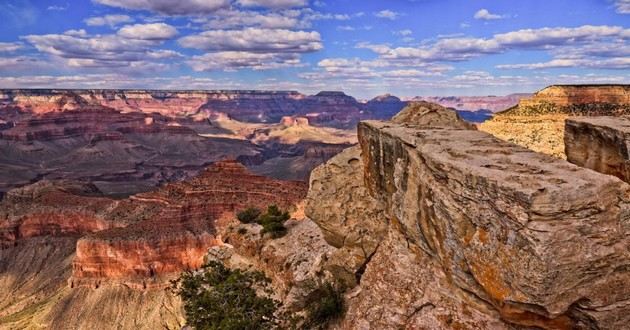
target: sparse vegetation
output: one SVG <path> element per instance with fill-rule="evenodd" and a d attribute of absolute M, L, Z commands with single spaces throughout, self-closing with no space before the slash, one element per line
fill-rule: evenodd
<path fill-rule="evenodd" d="M 262 213 L 259 209 L 253 208 L 249 208 L 242 211 L 237 214 L 238 220 L 243 223 L 259 223 L 263 227 L 262 234 L 268 233 L 273 238 L 278 238 L 283 236 L 286 234 L 287 230 L 284 224 L 290 217 L 289 213 L 280 209 L 275 205 L 269 205 L 265 213 Z"/>
<path fill-rule="evenodd" d="M 198 272 L 186 272 L 177 280 L 173 281 L 172 286 L 173 291 L 181 297 L 183 301 L 187 324 L 195 329 L 212 330 L 269 329 L 276 328 L 281 323 L 275 313 L 279 307 L 278 302 L 270 298 L 271 292 L 269 287 L 270 281 L 263 273 L 236 269 L 232 270 L 227 268 L 220 262 L 211 261 Z"/>
<path fill-rule="evenodd" d="M 344 288 L 341 284 L 332 282 L 314 282 L 313 289 L 309 297 L 309 302 L 306 307 L 307 315 L 303 327 L 309 329 L 325 329 L 330 323 L 343 315 L 345 309 L 343 297 Z"/>
<path fill-rule="evenodd" d="M 237 214 L 237 219 L 242 223 L 255 223 L 262 212 L 257 208 L 250 207 L 242 211 Z"/>

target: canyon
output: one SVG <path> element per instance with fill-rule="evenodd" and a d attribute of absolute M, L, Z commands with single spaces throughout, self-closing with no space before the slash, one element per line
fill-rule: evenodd
<path fill-rule="evenodd" d="M 123 197 L 153 189 L 164 183 L 191 178 L 213 162 L 225 159 L 236 159 L 257 173 L 281 179 L 307 180 L 311 170 L 348 146 L 357 142 L 354 128 L 361 119 L 387 119 L 399 112 L 408 103 L 392 95 L 383 95 L 368 101 L 360 101 L 341 92 L 321 92 L 311 96 L 292 91 L 211 91 L 121 90 L 2 89 L 0 96 L 0 195 L 11 189 L 42 180 L 81 180 L 91 182 L 107 195 Z M 457 105 L 515 104 L 518 100 L 513 96 L 492 98 L 484 104 L 482 96 L 474 102 Z M 484 112 L 465 112 L 474 121 L 483 121 L 489 116 Z M 443 102 L 451 102 L 452 98 L 444 98 Z"/>
<path fill-rule="evenodd" d="M 137 194 L 125 199 L 113 199 L 102 195 L 94 185 L 65 181 L 43 181 L 10 191 L 0 203 L 0 255 L 2 262 L 0 285 L 3 301 L 0 307 L 0 326 L 19 327 L 38 323 L 47 328 L 82 328 L 107 327 L 111 317 L 123 327 L 130 327 L 141 321 L 147 329 L 163 323 L 175 326 L 182 322 L 177 299 L 165 290 L 171 279 L 183 271 L 200 268 L 210 247 L 224 244 L 216 228 L 224 221 L 233 219 L 235 213 L 248 207 L 264 208 L 272 204 L 291 210 L 297 211 L 306 194 L 307 184 L 300 181 L 281 181 L 253 174 L 237 161 L 222 161 L 214 164 L 192 179 L 168 184 L 155 191 Z M 104 314 L 78 312 L 84 302 L 92 306 L 109 305 L 111 314 Z M 149 317 L 138 313 L 121 313 L 118 309 L 127 307 L 151 309 Z M 63 316 L 69 310 L 75 310 L 71 316 Z M 153 302 L 154 306 L 147 305 L 146 298 Z"/>
<path fill-rule="evenodd" d="M 282 311 L 300 314 L 310 302 L 313 281 L 331 281 L 344 284 L 344 314 L 327 326 L 336 329 L 620 329 L 628 322 L 630 221 L 630 188 L 627 171 L 627 86 L 552 86 L 478 126 L 463 120 L 463 113 L 426 101 L 406 102 L 390 95 L 377 98 L 376 114 L 327 113 L 327 119 L 303 112 L 290 113 L 290 105 L 255 106 L 253 99 L 271 100 L 270 96 L 305 101 L 299 93 L 244 92 L 246 101 L 228 92 L 207 102 L 208 92 L 107 92 L 82 91 L 79 97 L 60 97 L 51 108 L 49 96 L 22 98 L 18 92 L 4 92 L 1 165 L 14 171 L 6 175 L 0 215 L 0 328 L 180 328 L 185 325 L 180 300 L 166 287 L 180 272 L 197 269 L 207 260 L 219 260 L 229 267 L 261 270 L 271 279 L 275 298 L 282 302 Z M 291 212 L 286 235 L 273 240 L 257 223 L 240 223 L 234 214 L 248 207 L 264 208 L 273 203 Z M 535 151 L 535 145 L 520 141 L 549 123 L 563 136 L 548 141 L 568 159 Z M 344 94 L 325 92 L 314 96 L 341 108 L 353 102 Z M 216 105 L 223 99 L 245 105 L 249 112 L 238 118 Z M 356 131 L 347 130 L 344 125 L 360 118 Z M 488 134 L 502 122 L 503 133 Z"/>

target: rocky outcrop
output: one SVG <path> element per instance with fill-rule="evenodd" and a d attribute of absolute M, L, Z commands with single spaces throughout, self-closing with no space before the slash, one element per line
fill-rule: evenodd
<path fill-rule="evenodd" d="M 517 324 L 547 328 L 569 328 L 594 324 L 606 328 L 619 326 L 624 322 L 613 306 L 624 306 L 630 293 L 621 283 L 630 279 L 630 274 L 622 265 L 627 263 L 628 228 L 624 225 L 628 220 L 630 186 L 612 177 L 603 175 L 503 142 L 484 133 L 470 130 L 447 130 L 419 129 L 400 124 L 368 121 L 359 125 L 359 137 L 364 156 L 366 185 L 372 195 L 385 202 L 392 222 L 398 223 L 404 236 L 424 252 L 439 261 L 447 277 L 458 288 L 493 306 L 505 320 Z"/>
<path fill-rule="evenodd" d="M 529 115 L 555 113 L 555 112 L 566 113 L 573 115 L 587 115 L 591 116 L 602 115 L 618 115 L 630 113 L 630 85 L 553 85 L 538 92 L 531 98 L 524 99 L 520 101 L 517 108 L 506 111 L 507 114 L 516 115 Z"/>
<path fill-rule="evenodd" d="M 411 125 L 416 127 L 429 128 L 443 128 L 476 129 L 475 126 L 462 120 L 458 113 L 453 109 L 446 108 L 436 104 L 421 101 L 411 103 L 400 112 L 391 118 L 391 122 L 399 124 Z"/>
<path fill-rule="evenodd" d="M 625 181 L 630 183 L 630 159 L 628 147 L 630 139 L 630 119 L 626 117 L 574 117 L 566 120 L 564 143 L 567 160 L 572 163 L 606 174 L 613 175 Z"/>
<path fill-rule="evenodd" d="M 487 132 L 507 141 L 515 143 L 538 152 L 546 153 L 558 158 L 566 158 L 564 151 L 564 120 L 570 116 L 617 116 L 630 114 L 630 85 L 554 85 L 537 92 L 533 97 L 521 100 L 517 106 L 496 114 L 492 119 L 479 125 L 479 129 Z"/>

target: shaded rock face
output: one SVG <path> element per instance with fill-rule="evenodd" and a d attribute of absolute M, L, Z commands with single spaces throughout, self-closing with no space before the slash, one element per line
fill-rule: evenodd
<path fill-rule="evenodd" d="M 470 130 L 446 129 L 421 129 L 393 123 L 368 121 L 359 124 L 359 139 L 363 152 L 366 186 L 374 197 L 384 202 L 392 223 L 396 224 L 407 241 L 438 262 L 455 291 L 462 290 L 480 304 L 489 304 L 509 323 L 552 329 L 580 327 L 616 328 L 628 321 L 624 316 L 629 313 L 614 309 L 624 305 L 630 293 L 625 283 L 630 279 L 630 273 L 623 265 L 628 263 L 630 186 L 611 176 L 606 176 L 503 142 L 484 133 Z"/>
<path fill-rule="evenodd" d="M 326 242 L 338 249 L 332 258 L 336 259 L 331 264 L 331 271 L 336 273 L 337 277 L 342 276 L 351 283 L 360 275 L 360 271 L 367 261 L 374 253 L 385 235 L 387 227 L 387 220 L 383 204 L 370 196 L 363 183 L 362 171 L 363 165 L 360 148 L 356 146 L 345 150 L 323 165 L 315 169 L 311 174 L 310 185 L 305 212 L 306 216 L 316 223 L 323 233 Z"/>
<path fill-rule="evenodd" d="M 613 175 L 626 182 L 630 182 L 630 163 L 628 146 L 630 139 L 630 119 L 626 117 L 575 117 L 566 120 L 564 141 L 567 160 L 572 163 L 606 174 Z"/>

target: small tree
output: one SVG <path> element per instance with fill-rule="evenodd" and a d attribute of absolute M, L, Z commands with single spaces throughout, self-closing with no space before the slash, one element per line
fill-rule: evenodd
<path fill-rule="evenodd" d="M 284 227 L 284 222 L 290 219 L 289 213 L 285 211 L 281 211 L 276 205 L 270 205 L 267 209 L 266 213 L 262 214 L 258 219 L 258 223 L 262 225 L 263 227 L 262 233 L 271 233 L 272 238 L 276 238 L 281 237 L 285 235 L 287 231 L 286 227 Z"/>
<path fill-rule="evenodd" d="M 279 306 L 278 302 L 268 297 L 271 293 L 269 288 L 270 280 L 260 272 L 254 272 L 237 269 L 233 270 L 228 269 L 221 262 L 211 261 L 199 272 L 186 272 L 178 279 L 173 282 L 172 290 L 182 298 L 187 324 L 195 329 L 212 330 L 268 329 L 277 327 L 280 322 L 275 314 Z"/>

